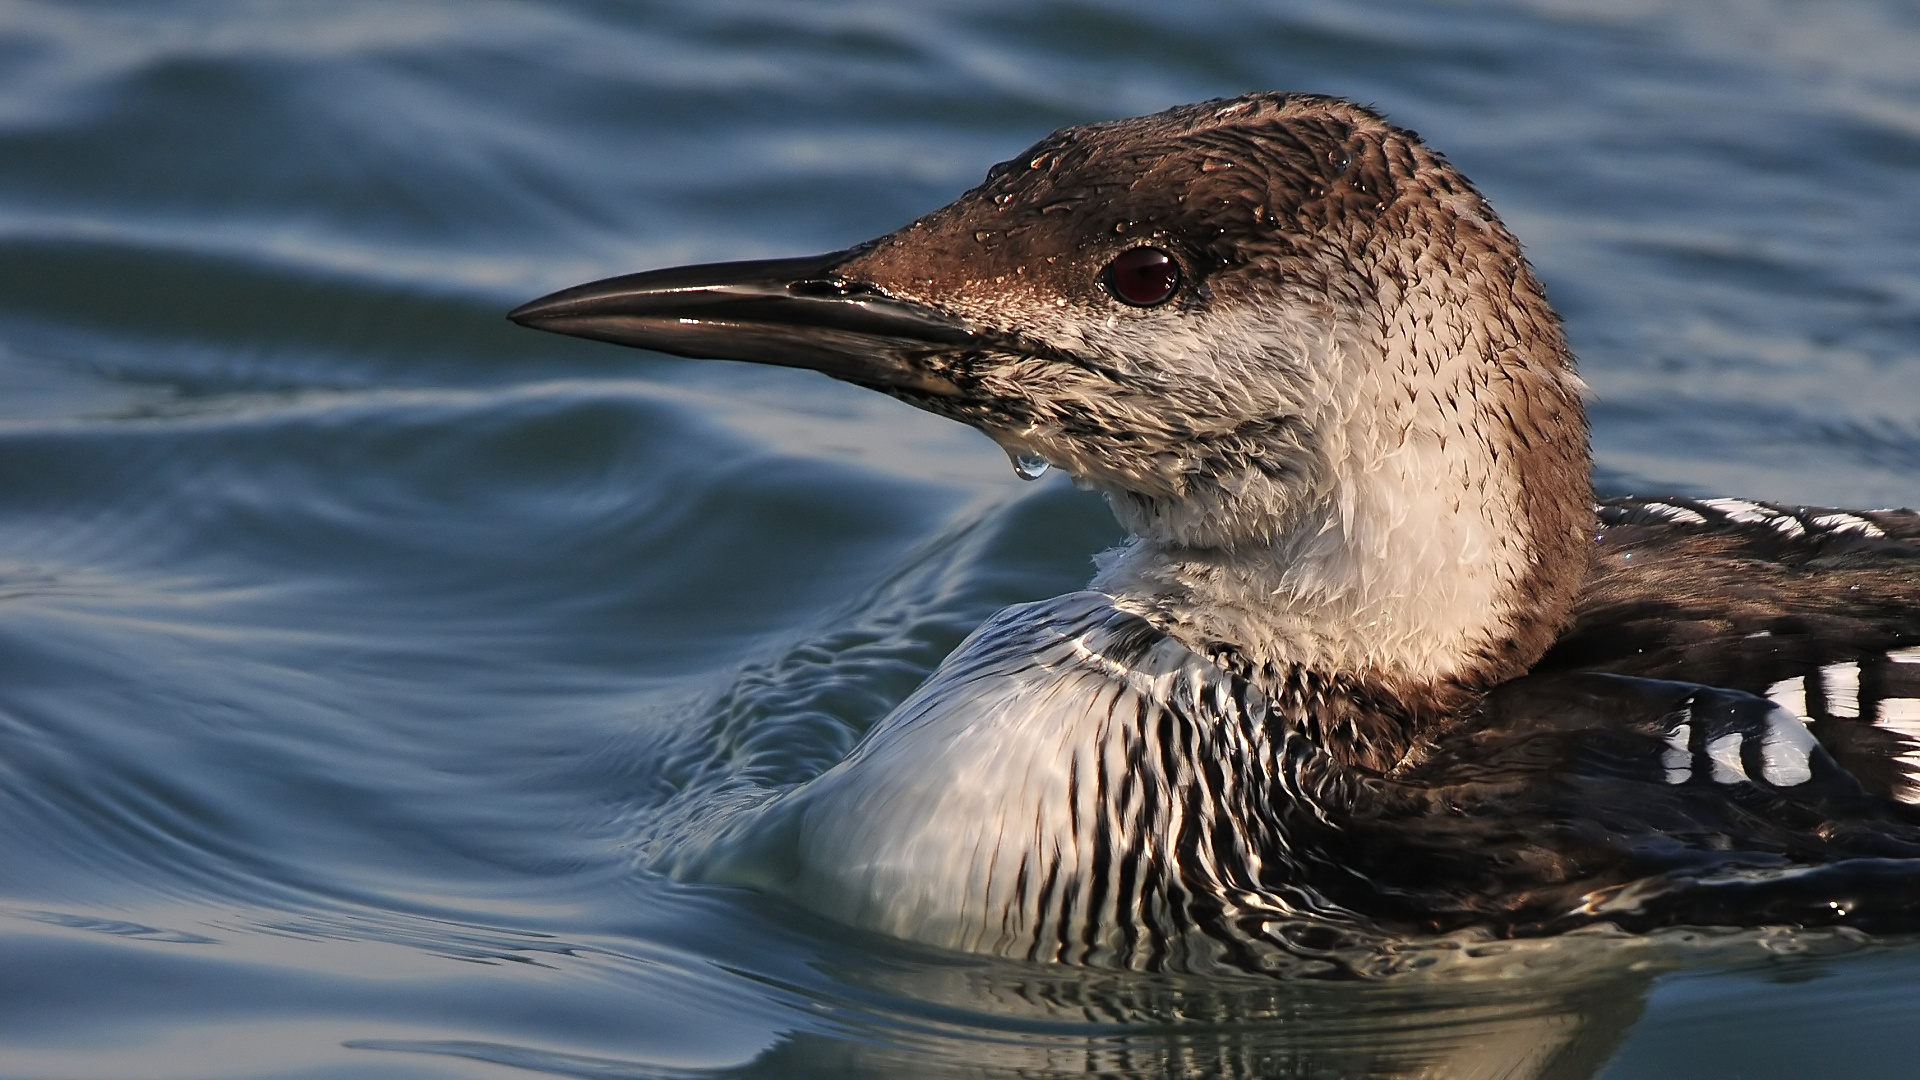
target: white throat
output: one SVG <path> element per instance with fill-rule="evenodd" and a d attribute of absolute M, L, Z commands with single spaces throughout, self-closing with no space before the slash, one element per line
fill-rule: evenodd
<path fill-rule="evenodd" d="M 1389 460 L 1361 479 L 1339 485 L 1335 497 L 1301 515 L 1297 526 L 1267 546 L 1223 549 L 1175 548 L 1137 539 L 1107 555 L 1094 585 L 1200 650 L 1217 643 L 1235 645 L 1251 658 L 1271 664 L 1426 682 L 1459 675 L 1465 658 L 1476 654 L 1501 632 L 1514 583 L 1526 563 L 1508 492 L 1447 489 L 1407 462 Z"/>
<path fill-rule="evenodd" d="M 1408 318 L 1383 348 L 1328 335 L 1306 366 L 1320 374 L 1309 423 L 1316 453 L 1306 476 L 1285 490 L 1247 484 L 1231 495 L 1223 488 L 1198 492 L 1194 498 L 1228 502 L 1199 510 L 1209 519 L 1255 518 L 1282 505 L 1285 524 L 1273 538 L 1209 547 L 1186 546 L 1136 527 L 1136 539 L 1106 556 L 1094 584 L 1197 648 L 1228 643 L 1260 663 L 1423 683 L 1460 677 L 1508 634 L 1535 538 L 1525 517 L 1509 399 L 1520 380 L 1489 387 L 1482 342 L 1436 341 L 1433 322 Z M 1571 373 L 1534 369 L 1526 374 L 1573 380 Z M 1230 505 L 1240 500 L 1259 500 L 1256 508 Z"/>

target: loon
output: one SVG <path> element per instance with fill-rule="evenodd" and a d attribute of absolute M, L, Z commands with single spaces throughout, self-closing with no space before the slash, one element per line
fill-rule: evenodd
<path fill-rule="evenodd" d="M 1422 139 L 1363 106 L 1322 95 L 1262 93 L 1055 132 L 949 205 L 888 235 L 825 256 L 667 268 L 585 284 L 525 304 L 508 317 L 529 327 L 688 356 L 811 368 L 977 428 L 1007 451 L 1025 476 L 1053 466 L 1103 494 L 1128 534 L 1084 591 L 1004 610 L 977 630 L 838 764 L 810 781 L 716 812 L 702 870 L 765 886 L 844 923 L 957 950 L 1148 969 L 1177 965 L 1196 950 L 1257 967 L 1269 953 L 1309 954 L 1353 931 L 1541 936 L 1601 922 L 1630 932 L 1682 924 L 1920 927 L 1920 515 L 1682 498 L 1593 500 L 1582 384 L 1557 318 L 1514 238 L 1477 190 Z"/>

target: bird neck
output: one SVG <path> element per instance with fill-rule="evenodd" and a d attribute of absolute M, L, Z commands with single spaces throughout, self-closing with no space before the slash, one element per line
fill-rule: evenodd
<path fill-rule="evenodd" d="M 1380 384 L 1350 383 L 1342 413 L 1321 420 L 1322 471 L 1271 538 L 1202 547 L 1139 530 L 1131 541 L 1103 557 L 1094 585 L 1201 653 L 1230 658 L 1302 722 L 1320 728 L 1335 755 L 1383 766 L 1412 750 L 1422 735 L 1462 713 L 1484 690 L 1528 671 L 1565 627 L 1584 578 L 1593 516 L 1581 392 L 1555 328 L 1540 352 L 1480 364 L 1481 378 L 1447 380 L 1446 365 L 1422 366 L 1426 379 L 1398 364 L 1375 367 Z"/>

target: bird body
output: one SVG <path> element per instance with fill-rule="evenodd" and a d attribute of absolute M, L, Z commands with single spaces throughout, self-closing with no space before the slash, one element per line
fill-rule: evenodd
<path fill-rule="evenodd" d="M 854 925 L 964 950 L 1143 967 L 1179 964 L 1194 947 L 1248 966 L 1352 933 L 1458 929 L 1537 934 L 1589 922 L 1831 920 L 1836 866 L 1880 887 L 1845 916 L 1873 926 L 1920 922 L 1888 882 L 1919 874 L 1920 820 L 1905 805 L 1909 722 L 1920 734 L 1920 666 L 1901 662 L 1920 638 L 1920 518 L 1905 512 L 1800 511 L 1747 502 L 1592 501 L 1581 386 L 1557 319 L 1513 238 L 1477 191 L 1416 136 L 1337 98 L 1266 93 L 1062 132 L 990 172 L 984 185 L 898 232 L 828 257 L 657 270 L 562 291 L 514 312 L 527 325 L 666 351 L 810 367 L 977 427 L 1018 459 L 1044 461 L 1105 494 L 1131 538 L 1102 557 L 1088 591 L 1006 610 L 981 628 L 841 763 L 810 782 L 751 801 L 680 865 L 772 888 Z"/>

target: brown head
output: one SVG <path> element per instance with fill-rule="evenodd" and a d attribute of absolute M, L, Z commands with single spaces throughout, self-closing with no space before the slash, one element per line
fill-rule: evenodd
<path fill-rule="evenodd" d="M 1316 95 L 1260 94 L 1060 132 L 989 172 L 985 183 L 915 223 L 852 249 L 810 259 L 678 268 L 595 282 L 530 303 L 511 316 L 526 325 L 664 351 L 814 368 L 976 427 L 1012 452 L 1039 457 L 1105 493 L 1135 542 L 1106 558 L 1099 584 L 1198 646 L 1228 644 L 1265 664 L 1476 689 L 1525 671 L 1564 624 L 1584 571 L 1591 513 L 1581 388 L 1558 324 L 1515 241 L 1471 184 L 1417 138 L 1358 105 Z"/>

